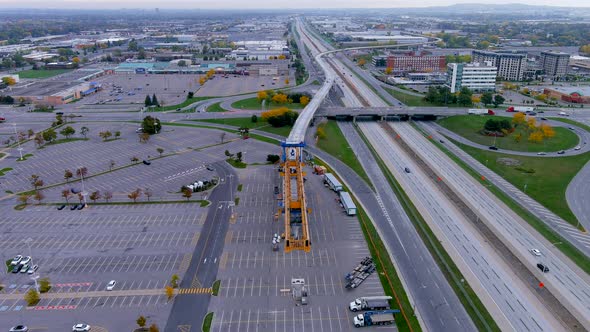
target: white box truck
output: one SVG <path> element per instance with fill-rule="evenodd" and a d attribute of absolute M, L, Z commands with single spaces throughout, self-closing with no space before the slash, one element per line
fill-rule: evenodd
<path fill-rule="evenodd" d="M 324 183 L 331 189 L 336 192 L 342 191 L 343 187 L 341 183 L 338 181 L 334 175 L 330 173 L 326 173 L 324 176 Z"/>
<path fill-rule="evenodd" d="M 357 210 L 356 206 L 349 193 L 344 191 L 340 191 L 340 201 L 347 215 L 351 216 L 356 215 Z"/>

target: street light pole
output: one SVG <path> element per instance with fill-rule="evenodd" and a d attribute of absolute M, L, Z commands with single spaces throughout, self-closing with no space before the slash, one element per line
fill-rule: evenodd
<path fill-rule="evenodd" d="M 19 151 L 20 155 L 20 160 L 23 160 L 22 150 L 23 150 L 20 145 L 20 140 L 18 136 L 18 134 L 16 128 L 17 123 L 13 123 L 13 127 L 18 148 L 16 149 Z"/>
<path fill-rule="evenodd" d="M 78 171 L 79 169 L 81 179 L 82 187 L 82 191 L 81 193 L 83 197 L 84 205 L 86 208 L 87 204 L 86 197 L 88 193 L 85 190 L 83 175 L 82 167 L 80 166 L 78 166 Z"/>
<path fill-rule="evenodd" d="M 31 252 L 31 248 L 30 243 L 34 240 L 30 237 L 25 240 L 25 242 L 28 246 L 30 261 L 30 268 L 32 269 L 34 265 L 33 260 L 32 254 Z M 34 280 L 35 286 L 36 291 L 39 292 L 39 288 L 37 280 L 39 278 L 33 274 L 31 277 Z M 33 273 L 37 273 L 36 271 Z"/>

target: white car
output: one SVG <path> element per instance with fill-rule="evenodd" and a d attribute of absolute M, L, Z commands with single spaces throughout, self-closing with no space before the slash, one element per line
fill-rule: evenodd
<path fill-rule="evenodd" d="M 546 153 L 544 152 L 538 152 L 537 155 L 546 155 Z"/>
<path fill-rule="evenodd" d="M 573 149 L 576 150 L 580 150 L 581 148 L 581 146 L 577 146 Z"/>
<path fill-rule="evenodd" d="M 531 254 L 533 254 L 535 256 L 541 256 L 541 252 L 537 249 L 533 248 L 534 249 L 530 249 Z"/>
<path fill-rule="evenodd" d="M 86 332 L 91 330 L 91 326 L 87 324 L 76 324 L 75 326 L 74 324 L 72 331 L 75 332 Z"/>
<path fill-rule="evenodd" d="M 38 265 L 33 265 L 32 267 L 28 269 L 27 273 L 29 274 L 33 274 L 38 268 Z"/>
<path fill-rule="evenodd" d="M 115 280 L 111 280 L 107 285 L 106 290 L 108 291 L 112 291 L 114 288 L 116 284 L 116 281 Z"/>
<path fill-rule="evenodd" d="M 24 265 L 28 265 L 31 261 L 31 257 L 29 256 L 25 256 L 20 262 L 20 264 Z"/>
<path fill-rule="evenodd" d="M 18 255 L 14 257 L 10 264 L 12 266 L 14 266 L 18 264 L 22 261 L 23 257 L 22 255 Z"/>

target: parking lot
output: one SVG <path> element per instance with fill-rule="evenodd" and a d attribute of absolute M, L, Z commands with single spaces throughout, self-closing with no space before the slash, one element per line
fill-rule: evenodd
<path fill-rule="evenodd" d="M 369 253 L 358 222 L 355 217 L 346 216 L 336 200 L 336 194 L 324 187 L 321 177 L 311 174 L 311 169 L 307 170 L 306 194 L 312 211 L 309 215 L 312 246 L 311 252 L 295 251 L 286 254 L 281 246 L 279 251 L 272 251 L 271 242 L 274 234 L 280 234 L 284 228 L 284 221 L 273 219 L 277 209 L 277 198 L 274 194 L 274 187 L 280 184 L 281 179 L 275 167 L 265 166 L 239 171 L 240 182 L 243 186 L 242 192 L 237 192 L 241 202 L 236 208 L 236 218 L 230 224 L 223 253 L 220 261 L 218 279 L 222 280 L 219 296 L 212 299 L 209 309 L 214 315 L 211 331 L 349 331 L 355 329 L 352 323 L 353 313 L 347 308 L 348 303 L 361 296 L 383 295 L 383 290 L 377 275 L 373 274 L 355 290 L 345 289 L 344 276 Z M 291 278 L 305 278 L 308 296 L 308 306 L 297 306 L 291 295 Z M 395 330 L 391 325 L 380 329 Z"/>
<path fill-rule="evenodd" d="M 251 76 L 231 75 L 225 75 L 217 74 L 214 78 L 209 80 L 197 91 L 196 96 L 228 96 L 246 93 L 256 92 L 262 90 L 268 90 L 282 88 L 288 86 L 294 86 L 295 78 L 290 76 L 290 77 L 275 75 L 271 76 L 259 76 L 255 75 Z M 289 78 L 290 83 L 289 85 L 285 84 L 285 79 Z M 273 80 L 274 77 L 280 77 L 276 80 Z"/>

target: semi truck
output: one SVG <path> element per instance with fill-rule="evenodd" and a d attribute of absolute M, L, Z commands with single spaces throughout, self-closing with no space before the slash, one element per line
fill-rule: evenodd
<path fill-rule="evenodd" d="M 324 184 L 328 186 L 331 189 L 336 192 L 342 191 L 344 189 L 343 188 L 342 184 L 338 181 L 334 175 L 330 173 L 326 173 L 324 176 Z"/>
<path fill-rule="evenodd" d="M 357 210 L 356 206 L 349 193 L 341 190 L 340 195 L 340 201 L 347 215 L 350 216 L 356 215 Z"/>
<path fill-rule="evenodd" d="M 507 108 L 506 112 L 524 112 L 522 113 L 530 112 L 534 112 L 536 108 L 532 107 L 516 106 L 511 106 Z"/>
<path fill-rule="evenodd" d="M 495 114 L 492 110 L 488 109 L 468 109 L 468 114 L 488 115 L 495 115 Z"/>
<path fill-rule="evenodd" d="M 369 311 L 356 315 L 353 320 L 355 327 L 360 328 L 358 327 L 377 325 L 385 325 L 394 324 L 395 320 L 394 314 L 401 312 L 395 308 L 391 310 L 375 311 Z"/>
<path fill-rule="evenodd" d="M 371 296 L 367 297 L 361 297 L 356 299 L 349 304 L 349 309 L 354 312 L 362 310 L 380 310 L 389 309 L 389 301 L 393 298 L 390 296 Z"/>

